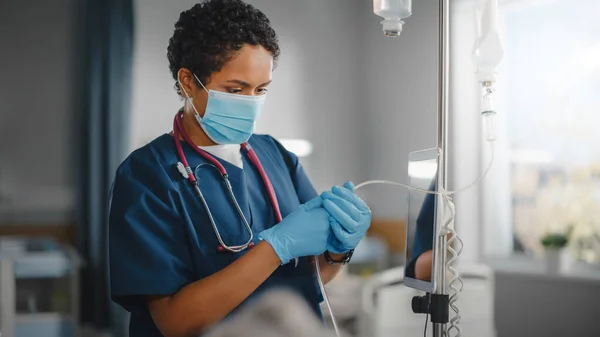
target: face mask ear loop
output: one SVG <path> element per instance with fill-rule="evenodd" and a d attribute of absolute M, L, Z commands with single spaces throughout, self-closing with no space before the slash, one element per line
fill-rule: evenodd
<path fill-rule="evenodd" d="M 209 91 L 203 84 L 195 74 L 194 75 L 194 76 L 197 81 L 208 94 L 209 92 Z"/>
<path fill-rule="evenodd" d="M 180 88 L 184 93 L 187 98 L 188 101 L 192 107 L 197 117 L 197 119 L 199 122 L 202 118 L 199 114 L 194 104 L 192 99 L 186 91 L 182 85 L 179 79 L 178 80 L 179 86 Z M 207 89 L 200 83 L 205 90 Z M 194 75 L 196 78 L 197 79 L 196 75 Z"/>

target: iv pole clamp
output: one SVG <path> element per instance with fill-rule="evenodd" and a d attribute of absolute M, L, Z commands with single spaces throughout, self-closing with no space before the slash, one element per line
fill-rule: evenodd
<path fill-rule="evenodd" d="M 431 318 L 431 323 L 445 324 L 449 322 L 449 294 L 432 294 L 428 293 L 423 296 L 417 296 L 413 297 L 411 305 L 412 309 L 415 314 L 429 314 Z"/>

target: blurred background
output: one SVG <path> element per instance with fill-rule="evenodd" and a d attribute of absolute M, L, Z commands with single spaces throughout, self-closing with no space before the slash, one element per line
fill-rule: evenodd
<path fill-rule="evenodd" d="M 183 103 L 174 91 L 165 51 L 179 13 L 196 3 L 190 0 L 1 0 L 0 5 L 0 326 L 3 336 L 126 336 L 127 315 L 108 299 L 106 229 L 108 193 L 117 165 L 132 151 L 171 129 L 172 116 Z M 498 138 L 495 164 L 483 183 L 454 197 L 457 209 L 456 226 L 466 244 L 461 261 L 478 267 L 465 273 L 475 275 L 473 289 L 483 289 L 477 301 L 465 294 L 463 321 L 469 321 L 468 313 L 482 314 L 473 320 L 498 336 L 600 336 L 600 327 L 594 320 L 600 313 L 600 159 L 598 126 L 600 119 L 600 2 L 593 0 L 500 0 L 500 19 L 505 56 L 499 68 Z M 257 132 L 272 134 L 299 156 L 318 191 L 351 179 L 355 184 L 372 178 L 406 182 L 409 152 L 436 147 L 439 2 L 416 1 L 399 40 L 384 37 L 370 0 L 249 0 L 267 14 L 280 37 L 282 54 Z M 404 251 L 408 191 L 396 187 L 370 186 L 359 192 L 373 210 L 374 218 L 368 238 L 361 243 L 351 263 L 330 287 L 333 306 L 349 337 L 420 336 L 425 318 L 411 313 L 408 305 L 413 292 L 399 284 Z M 472 0 L 451 0 L 450 190 L 466 186 L 480 175 L 490 159 L 481 137 L 478 89 L 470 56 L 476 35 Z M 567 235 L 567 244 L 556 247 L 547 242 L 554 236 Z M 560 252 L 560 265 L 550 261 Z"/>

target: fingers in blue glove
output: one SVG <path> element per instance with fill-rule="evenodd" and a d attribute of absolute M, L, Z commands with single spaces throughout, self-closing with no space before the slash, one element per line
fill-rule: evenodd
<path fill-rule="evenodd" d="M 320 196 L 317 196 L 307 202 L 301 206 L 305 211 L 309 211 L 323 206 L 322 199 Z"/>
<path fill-rule="evenodd" d="M 323 201 L 323 205 L 326 211 L 334 218 L 336 223 L 338 223 L 350 234 L 357 232 L 361 223 L 357 220 L 353 219 L 351 214 L 350 214 L 336 203 L 340 202 L 343 206 L 345 204 L 349 208 L 354 209 L 355 213 L 354 215 L 359 217 L 356 219 L 360 219 L 360 214 L 358 210 L 352 205 L 346 201 L 340 198 L 336 199 L 335 198 L 336 202 L 330 199 L 326 199 Z"/>
<path fill-rule="evenodd" d="M 332 189 L 332 193 L 350 202 L 362 212 L 371 212 L 367 204 L 354 193 L 347 188 L 340 187 L 335 185 Z"/>
<path fill-rule="evenodd" d="M 327 251 L 338 254 L 344 253 L 350 250 L 337 238 L 333 232 L 332 230 L 331 233 L 328 239 L 327 246 Z M 330 225 L 331 227 L 335 226 L 340 227 L 341 225 L 331 216 L 329 216 Z"/>
<path fill-rule="evenodd" d="M 330 238 L 328 241 L 326 250 L 332 253 L 336 254 L 340 254 L 345 253 L 352 249 L 353 248 L 347 248 L 340 240 L 336 238 L 334 234 L 332 233 Z"/>
<path fill-rule="evenodd" d="M 329 191 L 327 191 L 321 195 L 323 202 L 323 207 L 326 201 L 333 202 L 335 204 L 354 221 L 359 221 L 362 216 L 362 212 L 355 206 L 350 202 L 341 197 L 336 195 Z M 337 215 L 333 214 L 336 219 L 337 221 Z"/>
<path fill-rule="evenodd" d="M 353 248 L 358 242 L 356 234 L 350 233 L 338 222 L 332 222 L 331 225 L 331 230 L 335 237 L 335 241 L 329 241 L 328 244 L 330 243 L 335 247 L 336 253 L 340 253 L 345 252 Z"/>
<path fill-rule="evenodd" d="M 352 192 L 356 191 L 355 190 L 355 185 L 350 181 L 346 181 L 348 182 L 345 182 L 343 186 Z"/>

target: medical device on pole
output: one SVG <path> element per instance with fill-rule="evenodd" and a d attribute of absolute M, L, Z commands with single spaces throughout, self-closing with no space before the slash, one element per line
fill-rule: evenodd
<path fill-rule="evenodd" d="M 503 50 L 500 39 L 498 29 L 498 0 L 477 0 L 475 9 L 477 26 L 477 39 L 473 51 L 473 59 L 476 69 L 477 80 L 481 86 L 481 112 L 484 122 L 484 129 L 487 141 L 491 142 L 496 139 L 495 126 L 495 112 L 492 99 L 495 90 L 494 86 L 496 82 L 497 75 L 495 70 L 503 57 Z"/>
<path fill-rule="evenodd" d="M 439 152 L 437 176 L 437 184 L 435 192 L 419 189 L 399 183 L 384 181 L 372 181 L 357 185 L 356 190 L 369 184 L 384 183 L 398 185 L 414 190 L 436 195 L 436 225 L 438 238 L 434 251 L 434 268 L 431 279 L 436 281 L 434 290 L 426 295 L 413 298 L 412 307 L 414 312 L 431 315 L 433 326 L 432 336 L 436 337 L 449 336 L 453 331 L 453 336 L 461 337 L 460 322 L 461 316 L 456 304 L 464 283 L 454 265 L 462 250 L 462 241 L 454 229 L 454 205 L 450 196 L 472 187 L 483 179 L 492 166 L 494 154 L 492 146 L 492 158 L 484 174 L 467 187 L 451 192 L 447 191 L 447 158 L 449 103 L 449 26 L 450 0 L 439 0 L 439 46 L 437 146 Z M 491 144 L 496 139 L 495 126 L 495 112 L 492 102 L 496 77 L 495 70 L 504 55 L 498 31 L 498 0 L 475 0 L 475 8 L 477 27 L 477 37 L 473 50 L 473 57 L 477 80 L 481 87 L 481 106 L 480 110 L 484 123 L 485 139 Z M 385 18 L 382 22 L 384 35 L 391 37 L 399 37 L 404 23 L 401 19 L 412 15 L 412 0 L 373 0 L 374 13 Z M 450 307 L 454 312 L 453 318 L 448 317 Z M 446 206 L 450 211 L 447 217 Z M 448 287 L 453 291 L 449 294 Z"/>
<path fill-rule="evenodd" d="M 402 31 L 404 21 L 402 20 L 412 15 L 412 0 L 373 0 L 373 9 L 375 14 L 384 18 L 384 21 L 380 22 L 382 23 L 384 35 L 391 37 L 399 37 Z"/>

